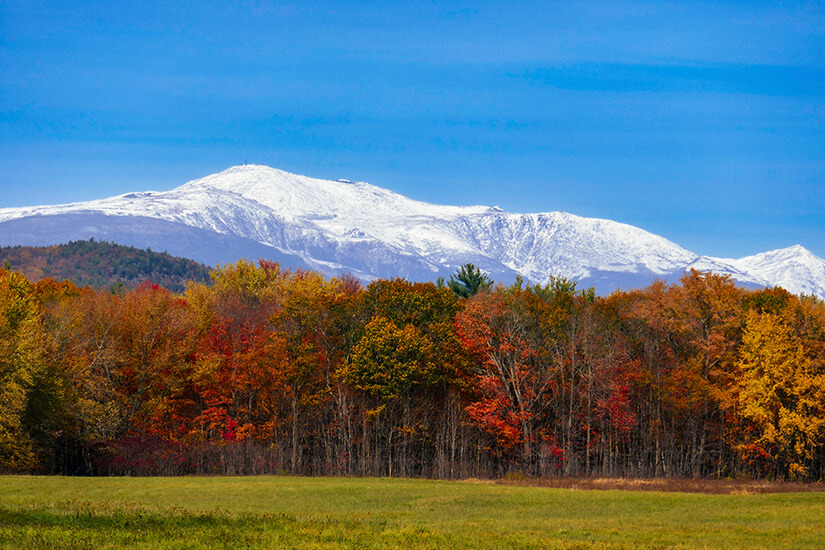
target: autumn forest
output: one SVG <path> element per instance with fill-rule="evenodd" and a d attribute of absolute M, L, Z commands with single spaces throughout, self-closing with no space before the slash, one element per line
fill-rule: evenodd
<path fill-rule="evenodd" d="M 0 269 L 0 472 L 60 473 L 70 475 L 292 474 L 434 477 L 566 476 L 727 477 L 821 480 L 825 471 L 825 302 L 811 296 L 794 296 L 780 289 L 748 290 L 726 277 L 693 271 L 677 282 L 601 296 L 558 277 L 545 284 L 469 284 L 470 265 L 448 282 L 412 283 L 401 279 L 377 280 L 365 286 L 352 277 L 327 278 L 315 272 L 287 270 L 272 262 L 240 262 L 214 270 L 211 282 L 192 282 L 180 294 L 152 284 L 96 290 L 47 279 L 32 282 L 18 272 Z"/>

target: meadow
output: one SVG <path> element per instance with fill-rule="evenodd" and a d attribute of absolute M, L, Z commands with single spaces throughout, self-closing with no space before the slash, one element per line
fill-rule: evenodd
<path fill-rule="evenodd" d="M 260 476 L 254 477 L 179 477 L 173 478 L 4 476 L 0 485 L 0 548 L 563 548 L 821 548 L 825 535 L 825 492 L 791 492 L 764 494 L 716 494 L 660 491 L 596 490 L 526 486 L 478 481 L 440 481 L 413 479 Z M 734 487 L 734 492 L 751 492 L 747 485 Z"/>

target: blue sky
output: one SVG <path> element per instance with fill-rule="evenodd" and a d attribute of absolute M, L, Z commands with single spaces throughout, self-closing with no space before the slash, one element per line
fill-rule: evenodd
<path fill-rule="evenodd" d="M 825 258 L 825 6 L 815 2 L 499 2 L 267 2 L 68 2 L 3 0 L 0 13 L 0 207 L 71 202 L 148 189 L 163 190 L 247 161 L 312 176 L 367 181 L 425 201 L 453 204 L 492 204 L 513 212 L 562 211 L 634 224 L 701 254 L 733 258 L 799 243 Z"/>

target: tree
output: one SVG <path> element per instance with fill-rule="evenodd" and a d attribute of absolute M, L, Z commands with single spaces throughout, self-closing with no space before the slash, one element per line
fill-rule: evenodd
<path fill-rule="evenodd" d="M 524 468 L 533 469 L 535 442 L 551 442 L 553 434 L 544 429 L 548 414 L 552 414 L 549 399 L 556 388 L 554 378 L 557 368 L 550 350 L 555 340 L 551 307 L 534 294 L 515 288 L 508 292 L 498 291 L 475 296 L 457 316 L 455 322 L 458 335 L 465 348 L 477 359 L 476 387 L 481 395 L 465 409 L 475 423 L 494 437 L 499 451 L 505 455 L 516 456 Z"/>
<path fill-rule="evenodd" d="M 27 413 L 33 437 L 43 451 L 40 458 L 40 472 L 74 472 L 72 464 L 76 458 L 76 435 L 73 414 L 74 403 L 70 399 L 69 375 L 75 355 L 73 351 L 74 337 L 78 329 L 79 316 L 77 310 L 77 299 L 81 291 L 70 281 L 57 282 L 49 278 L 40 280 L 33 285 L 33 295 L 38 305 L 40 320 L 44 332 L 43 349 L 45 366 L 39 381 L 30 397 Z"/>
<path fill-rule="evenodd" d="M 221 267 L 212 273 L 214 284 L 210 287 L 192 284 L 187 294 L 188 301 L 199 326 L 200 342 L 193 356 L 192 379 L 200 412 L 192 421 L 190 437 L 195 439 L 225 441 L 230 433 L 234 434 L 233 440 L 255 431 L 261 432 L 267 422 L 274 424 L 278 420 L 272 400 L 279 401 L 283 391 L 279 377 L 283 354 L 271 344 L 271 318 L 277 311 L 283 295 L 283 287 L 292 276 L 292 272 L 282 270 L 277 263 L 261 261 L 258 265 L 242 260 L 237 263 Z M 239 425 L 240 430 L 228 429 L 228 425 Z"/>
<path fill-rule="evenodd" d="M 488 289 L 492 286 L 493 282 L 487 275 L 483 273 L 470 262 L 461 266 L 458 270 L 456 274 L 452 275 L 448 283 L 449 288 L 459 297 L 466 298 L 473 296 L 479 292 Z"/>
<path fill-rule="evenodd" d="M 689 270 L 680 280 L 680 285 L 671 286 L 659 304 L 661 316 L 671 335 L 678 362 L 673 374 L 677 389 L 673 403 L 680 407 L 684 419 L 683 444 L 689 448 L 691 475 L 700 476 L 713 468 L 718 476 L 721 472 L 725 449 L 723 443 L 726 413 L 732 408 L 735 395 L 731 390 L 735 383 L 732 377 L 736 346 L 741 337 L 743 293 L 730 276 Z"/>
<path fill-rule="evenodd" d="M 185 361 L 195 348 L 191 320 L 186 302 L 165 289 L 151 283 L 144 283 L 126 294 L 119 301 L 120 318 L 114 332 L 117 342 L 115 360 L 118 392 L 120 396 L 123 418 L 132 434 L 141 436 L 164 433 L 158 427 L 158 419 L 165 418 L 169 407 L 168 400 L 184 382 L 186 374 Z"/>
<path fill-rule="evenodd" d="M 335 295 L 341 288 L 336 281 L 328 281 L 319 273 L 300 270 L 284 282 L 278 310 L 271 316 L 272 332 L 270 339 L 271 346 L 282 359 L 276 376 L 283 387 L 288 406 L 285 414 L 289 419 L 290 468 L 293 473 L 298 473 L 304 469 L 303 462 L 304 449 L 308 447 L 322 448 L 323 437 L 318 437 L 323 430 L 328 402 L 333 397 L 334 373 L 338 365 L 340 349 L 331 341 L 334 337 L 330 335 L 332 320 L 331 306 Z"/>
<path fill-rule="evenodd" d="M 399 473 L 404 476 L 419 473 L 432 466 L 436 455 L 445 461 L 454 456 L 456 423 L 453 416 L 445 422 L 444 417 L 455 412 L 457 406 L 453 388 L 466 357 L 455 335 L 452 319 L 460 306 L 459 300 L 453 292 L 430 283 L 411 283 L 403 279 L 375 281 L 369 285 L 363 297 L 366 325 L 360 331 L 360 337 L 345 368 L 341 372 L 342 378 L 353 390 L 357 401 L 356 414 L 361 416 L 360 456 L 363 473 Z"/>
<path fill-rule="evenodd" d="M 0 270 L 0 471 L 29 471 L 38 465 L 37 449 L 31 435 L 32 427 L 27 421 L 27 412 L 32 397 L 42 379 L 44 369 L 43 350 L 44 341 L 38 314 L 32 295 L 32 287 L 24 277 L 14 272 Z"/>
<path fill-rule="evenodd" d="M 422 333 L 412 325 L 399 328 L 393 322 L 381 317 L 376 317 L 366 326 L 364 335 L 354 350 L 350 366 L 346 369 L 346 380 L 356 389 L 378 397 L 382 402 L 401 397 L 415 385 L 427 386 L 434 384 L 437 373 L 435 365 L 432 346 Z"/>
<path fill-rule="evenodd" d="M 806 345 L 783 315 L 752 310 L 747 313 L 747 323 L 737 364 L 741 373 L 741 387 L 739 397 L 739 414 L 752 426 L 752 432 L 738 448 L 745 460 L 752 459 L 752 455 L 767 455 L 774 463 L 776 473 L 783 477 L 803 478 L 808 475 L 808 464 L 825 430 L 825 365 L 820 358 L 812 357 Z"/>

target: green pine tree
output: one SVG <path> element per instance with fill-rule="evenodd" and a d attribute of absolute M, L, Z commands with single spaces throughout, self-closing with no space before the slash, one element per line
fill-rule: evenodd
<path fill-rule="evenodd" d="M 466 263 L 458 269 L 456 274 L 452 275 L 448 283 L 449 288 L 458 296 L 463 298 L 467 298 L 474 295 L 483 290 L 489 289 L 493 284 L 493 280 L 471 263 Z"/>

